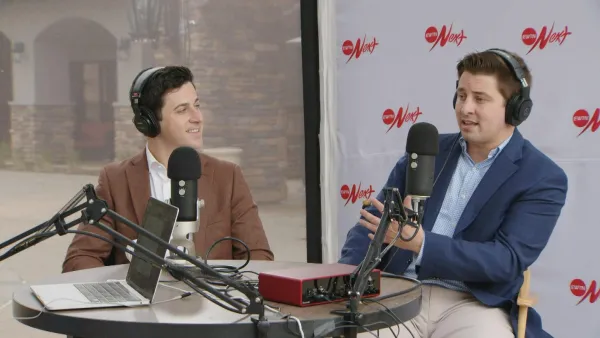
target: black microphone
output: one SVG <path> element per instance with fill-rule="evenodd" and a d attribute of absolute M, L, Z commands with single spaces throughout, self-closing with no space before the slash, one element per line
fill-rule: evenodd
<path fill-rule="evenodd" d="M 179 147 L 173 151 L 169 158 L 168 163 L 167 175 L 171 180 L 171 204 L 179 208 L 179 213 L 177 221 L 197 221 L 197 204 L 198 192 L 197 188 L 198 180 L 201 176 L 201 163 L 199 155 L 197 151 L 190 147 Z"/>
<path fill-rule="evenodd" d="M 408 132 L 406 147 L 406 151 L 408 155 L 406 174 L 406 195 L 411 196 L 413 209 L 420 221 L 423 211 L 423 202 L 430 197 L 433 188 L 435 165 L 435 158 L 438 153 L 439 144 L 438 140 L 439 136 L 437 128 L 432 124 L 425 122 L 420 122 L 413 125 Z"/>
<path fill-rule="evenodd" d="M 198 201 L 198 180 L 201 176 L 201 161 L 198 152 L 194 149 L 190 147 L 179 147 L 173 151 L 168 160 L 167 175 L 171 180 L 171 191 L 170 204 L 180 209 L 179 212 L 176 225 L 173 231 L 171 243 L 174 246 L 184 247 L 183 251 L 192 256 L 196 256 L 194 243 L 191 240 L 191 234 L 197 232 L 199 228 L 199 210 L 203 205 L 203 201 Z"/>

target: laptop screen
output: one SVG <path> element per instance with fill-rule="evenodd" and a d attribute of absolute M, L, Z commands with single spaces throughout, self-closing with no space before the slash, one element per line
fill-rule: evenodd
<path fill-rule="evenodd" d="M 178 208 L 166 203 L 160 201 L 154 198 L 150 198 L 147 205 L 141 227 L 160 238 L 164 241 L 169 243 L 178 214 Z M 136 257 L 136 255 L 145 255 L 142 250 L 135 250 L 130 265 L 126 279 L 127 283 L 142 295 L 152 301 L 159 280 L 161 269 L 158 264 L 154 265 L 150 264 L 146 260 Z M 150 238 L 139 233 L 137 243 L 141 246 L 160 257 L 165 257 L 167 248 L 157 243 Z M 147 258 L 150 262 L 154 262 L 151 258 Z"/>

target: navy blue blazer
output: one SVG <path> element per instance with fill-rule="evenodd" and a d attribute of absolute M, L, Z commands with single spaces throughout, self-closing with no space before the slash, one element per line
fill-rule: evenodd
<path fill-rule="evenodd" d="M 457 140 L 460 134 L 441 134 L 439 140 L 440 150 L 436 158 L 435 175 L 438 179 L 430 197 L 425 204 L 422 228 L 426 233 L 426 241 L 418 274 L 420 280 L 435 278 L 463 281 L 477 299 L 487 306 L 504 308 L 510 315 L 513 329 L 516 336 L 518 310 L 516 299 L 523 281 L 523 272 L 534 263 L 548 242 L 565 203 L 568 181 L 565 172 L 555 163 L 531 144 L 515 129 L 512 138 L 496 159 L 475 190 L 458 223 L 453 238 L 431 233 L 462 149 Z M 370 240 L 367 236 L 369 231 L 357 223 L 349 232 L 341 253 L 340 263 L 358 265 L 366 254 Z M 391 249 L 378 267 L 395 274 L 402 274 L 413 260 L 413 252 L 397 249 L 392 262 L 388 260 L 396 250 Z M 406 160 L 404 156 L 396 163 L 386 183 L 387 187 L 397 187 L 401 192 L 405 191 Z M 531 338 L 552 337 L 542 329 L 541 318 L 531 307 L 528 313 L 526 337 Z M 381 216 L 377 210 L 370 206 L 369 212 Z M 383 195 L 381 191 L 376 198 L 383 202 Z M 442 166 L 447 159 L 447 164 L 441 173 Z"/>

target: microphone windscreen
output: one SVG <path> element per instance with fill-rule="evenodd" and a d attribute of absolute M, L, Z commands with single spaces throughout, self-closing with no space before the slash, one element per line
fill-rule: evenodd
<path fill-rule="evenodd" d="M 196 180 L 200 178 L 201 174 L 201 161 L 198 153 L 194 148 L 188 147 L 178 147 L 171 154 L 168 161 L 167 175 L 169 179 L 184 180 Z"/>
<path fill-rule="evenodd" d="M 432 155 L 434 156 L 438 154 L 439 143 L 438 140 L 439 136 L 437 128 L 432 124 L 425 122 L 420 122 L 415 124 L 409 129 L 406 146 L 406 152 L 411 153 L 415 153 L 421 155 Z"/>

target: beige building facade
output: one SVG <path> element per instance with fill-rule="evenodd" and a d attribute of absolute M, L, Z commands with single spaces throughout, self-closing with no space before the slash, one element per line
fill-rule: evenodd
<path fill-rule="evenodd" d="M 131 122 L 132 114 L 127 93 L 134 77 L 141 69 L 155 65 L 182 64 L 192 69 L 205 118 L 205 150 L 240 163 L 257 202 L 277 202 L 286 198 L 286 180 L 304 178 L 304 138 L 300 44 L 295 38 L 300 35 L 299 2 L 290 0 L 267 0 L 247 1 L 229 0 L 137 1 L 115 0 L 0 0 L 0 162 L 15 169 L 32 170 L 72 170 L 98 167 L 111 161 L 121 160 L 143 150 L 144 139 Z M 144 6 L 151 3 L 167 3 L 158 17 L 147 25 L 140 25 L 147 13 L 155 13 Z M 157 35 L 141 36 L 136 34 L 148 27 L 157 31 Z"/>

